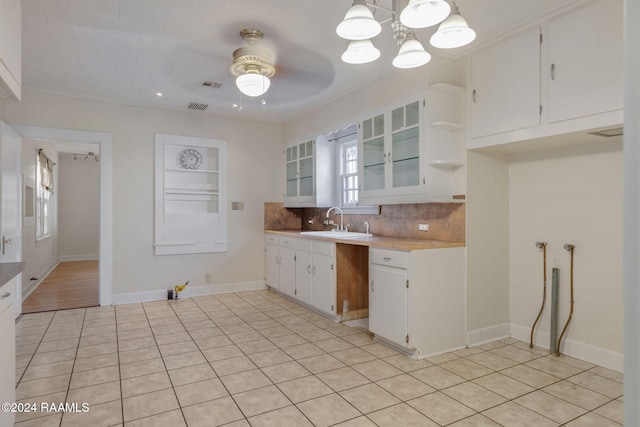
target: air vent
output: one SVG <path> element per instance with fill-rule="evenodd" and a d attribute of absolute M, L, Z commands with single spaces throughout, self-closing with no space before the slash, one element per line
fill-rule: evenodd
<path fill-rule="evenodd" d="M 619 136 L 623 135 L 623 127 L 617 127 L 619 128 L 615 128 L 598 131 L 594 132 L 590 132 L 590 134 L 597 136 L 606 137 L 612 137 Z"/>
<path fill-rule="evenodd" d="M 222 85 L 222 83 L 215 82 L 209 81 L 203 81 L 201 85 L 204 87 L 209 87 L 215 89 L 217 89 L 221 87 Z"/>
<path fill-rule="evenodd" d="M 199 103 L 193 102 L 191 102 L 187 107 L 187 109 L 203 111 L 207 109 L 208 105 L 208 104 Z"/>

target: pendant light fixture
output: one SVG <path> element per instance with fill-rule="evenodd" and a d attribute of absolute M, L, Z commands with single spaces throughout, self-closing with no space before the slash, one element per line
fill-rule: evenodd
<path fill-rule="evenodd" d="M 380 51 L 375 47 L 371 41 L 372 40 L 354 40 L 350 42 L 346 51 L 342 55 L 341 59 L 345 62 L 351 64 L 362 64 L 372 62 L 380 57 Z"/>
<path fill-rule="evenodd" d="M 451 13 L 440 25 L 436 33 L 432 35 L 430 42 L 434 47 L 446 49 L 461 47 L 470 43 L 475 39 L 476 35 L 475 31 L 469 27 L 465 19 L 460 14 L 458 6 L 453 2 L 451 6 Z"/>
<path fill-rule="evenodd" d="M 381 25 L 374 19 L 373 14 L 366 4 L 365 0 L 354 0 L 352 7 L 347 12 L 343 21 L 336 27 L 336 33 L 341 37 L 348 40 L 361 40 L 370 39 L 381 33 Z"/>
<path fill-rule="evenodd" d="M 393 65 L 398 68 L 413 68 L 421 66 L 429 62 L 432 57 L 418 40 L 413 29 L 429 27 L 441 23 L 438 30 L 429 40 L 434 47 L 445 49 L 460 47 L 470 43 L 475 39 L 476 34 L 468 25 L 466 21 L 460 14 L 455 2 L 449 3 L 445 0 L 409 0 L 407 5 L 406 0 L 391 0 L 392 4 L 390 8 L 381 5 L 377 2 L 368 5 L 365 0 L 354 0 L 344 19 L 336 28 L 336 32 L 340 37 L 350 40 L 347 50 L 342 54 L 342 60 L 347 63 L 354 64 L 362 64 L 374 61 L 380 56 L 380 52 L 373 44 L 371 39 L 381 32 L 381 26 L 375 19 L 369 6 L 391 12 L 391 18 L 381 22 L 391 21 L 394 37 L 400 48 L 397 55 L 393 61 Z M 397 3 L 402 1 L 406 4 L 400 13 Z"/>

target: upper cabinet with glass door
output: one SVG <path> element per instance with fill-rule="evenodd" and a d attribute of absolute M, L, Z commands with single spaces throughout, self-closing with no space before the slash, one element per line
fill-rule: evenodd
<path fill-rule="evenodd" d="M 418 196 L 423 192 L 422 163 L 424 140 L 421 120 L 424 102 L 424 96 L 418 96 L 387 108 L 371 115 L 360 122 L 360 141 L 363 158 L 360 174 L 362 178 L 359 200 L 361 204 L 376 204 L 414 202 L 424 197 Z"/>
<path fill-rule="evenodd" d="M 328 186 L 323 183 L 332 178 L 329 174 L 334 170 L 326 164 L 332 161 L 335 151 L 331 144 L 319 138 L 308 138 L 301 142 L 297 142 L 285 148 L 286 180 L 284 203 L 284 207 L 319 207 L 332 206 L 334 202 L 334 196 L 333 185 L 329 185 L 330 195 L 322 190 Z"/>

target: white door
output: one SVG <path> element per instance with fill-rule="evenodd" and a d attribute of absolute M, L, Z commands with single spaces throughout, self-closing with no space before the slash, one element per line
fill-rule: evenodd
<path fill-rule="evenodd" d="M 549 68 L 546 72 L 549 77 L 549 121 L 554 122 L 623 108 L 623 2 L 616 0 L 603 0 L 551 21 L 549 27 Z"/>
<path fill-rule="evenodd" d="M 471 59 L 471 136 L 475 138 L 534 126 L 540 124 L 540 27 L 533 29 L 502 42 L 491 48 L 473 55 Z"/>
<path fill-rule="evenodd" d="M 295 294 L 298 299 L 308 304 L 312 304 L 312 258 L 311 253 L 307 252 L 297 251 L 296 254 Z"/>
<path fill-rule="evenodd" d="M 279 247 L 275 245 L 266 245 L 266 261 L 265 259 L 266 267 L 266 283 L 270 288 L 275 289 L 279 289 L 279 285 L 280 277 L 279 279 L 280 260 Z"/>
<path fill-rule="evenodd" d="M 290 296 L 295 296 L 296 276 L 295 278 L 296 271 L 295 250 L 290 248 L 282 247 L 280 249 L 280 291 Z"/>
<path fill-rule="evenodd" d="M 13 129 L 4 123 L 0 123 L 0 196 L 1 200 L 0 217 L 0 263 L 22 262 L 22 174 L 21 161 L 22 139 Z M 11 280 L 18 281 L 15 287 L 17 295 L 14 300 L 15 318 L 21 313 L 21 295 L 22 285 L 21 274 Z"/>
<path fill-rule="evenodd" d="M 314 254 L 313 259 L 312 273 L 313 277 L 313 306 L 327 313 L 335 314 L 334 305 L 335 298 L 334 293 L 335 287 L 333 269 L 333 257 L 328 255 Z"/>
<path fill-rule="evenodd" d="M 370 331 L 383 338 L 402 346 L 407 346 L 406 338 L 408 333 L 407 324 L 408 320 L 407 293 L 406 282 L 408 277 L 407 270 L 371 264 L 369 308 L 369 327 Z"/>

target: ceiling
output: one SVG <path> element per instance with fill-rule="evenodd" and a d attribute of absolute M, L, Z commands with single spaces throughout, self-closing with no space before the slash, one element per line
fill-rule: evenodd
<path fill-rule="evenodd" d="M 389 70 L 397 50 L 389 23 L 383 25 L 383 32 L 373 40 L 383 55 L 375 63 L 360 65 L 348 65 L 339 60 L 348 43 L 335 34 L 335 28 L 351 5 L 350 0 L 50 0 L 23 0 L 23 86 L 27 90 L 139 105 L 184 110 L 190 102 L 208 104 L 205 113 L 273 123 L 284 123 Z M 416 30 L 417 37 L 432 54 L 458 58 L 500 35 L 577 0 L 457 0 L 461 12 L 479 36 L 470 46 L 445 52 L 428 46 L 428 39 L 436 28 Z M 244 44 L 238 33 L 244 28 L 258 28 L 266 35 L 261 43 L 275 51 L 277 72 L 265 97 L 266 105 L 254 98 L 241 97 L 230 71 L 232 51 Z M 376 17 L 382 20 L 390 16 L 389 12 L 377 8 Z M 220 88 L 202 87 L 204 81 L 220 83 Z M 391 7 L 391 0 L 375 0 L 382 6 Z M 242 105 L 242 111 L 232 108 L 233 103 Z"/>

